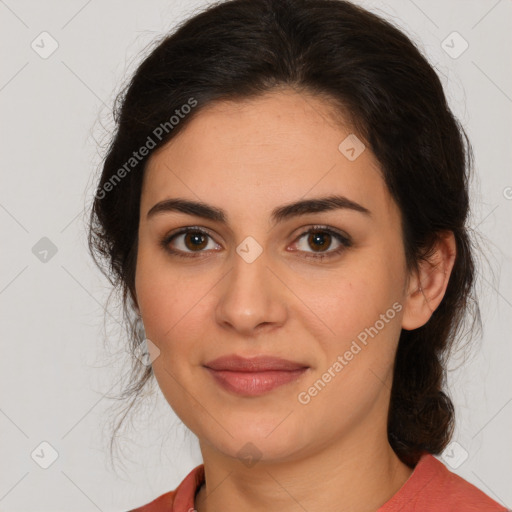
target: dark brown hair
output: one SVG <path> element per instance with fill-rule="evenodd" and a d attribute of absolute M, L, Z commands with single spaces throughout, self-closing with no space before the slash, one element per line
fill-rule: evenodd
<path fill-rule="evenodd" d="M 467 223 L 469 209 L 468 186 L 471 163 L 471 148 L 464 131 L 451 112 L 437 74 L 410 39 L 390 23 L 349 2 L 338 0 L 232 0 L 215 4 L 182 23 L 172 34 L 163 36 L 140 65 L 113 107 L 116 130 L 107 151 L 91 213 L 88 238 L 92 256 L 113 285 L 122 292 L 124 313 L 133 352 L 141 341 L 140 320 L 134 312 L 137 241 L 141 187 L 145 165 L 152 152 L 173 138 L 206 106 L 221 100 L 233 101 L 254 98 L 279 86 L 316 95 L 335 107 L 341 119 L 347 120 L 380 162 L 386 185 L 400 209 L 407 269 L 412 270 L 427 257 L 439 235 L 449 230 L 455 234 L 457 256 L 443 301 L 423 327 L 409 331 L 402 330 L 396 355 L 388 421 L 389 442 L 402 461 L 413 466 L 423 451 L 438 455 L 448 443 L 454 429 L 454 410 L 451 400 L 443 391 L 446 360 L 453 342 L 459 338 L 470 306 L 474 306 L 473 317 L 481 325 L 478 305 L 474 297 L 474 258 Z M 153 373 L 134 357 L 130 385 L 123 396 L 136 399 Z"/>

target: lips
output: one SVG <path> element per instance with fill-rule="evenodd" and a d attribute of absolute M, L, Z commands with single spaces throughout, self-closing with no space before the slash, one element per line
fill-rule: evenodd
<path fill-rule="evenodd" d="M 259 356 L 251 358 L 246 358 L 236 355 L 220 357 L 203 365 L 214 370 L 220 370 L 240 372 L 253 372 L 276 371 L 292 371 L 307 368 L 308 366 L 300 363 L 270 356 Z"/>
<path fill-rule="evenodd" d="M 213 360 L 204 365 L 207 370 L 212 376 L 215 382 L 228 392 L 248 397 L 259 396 L 285 384 L 298 380 L 310 368 L 303 364 L 279 358 L 267 356 L 260 356 L 252 358 L 245 358 L 235 355 L 230 355 Z"/>

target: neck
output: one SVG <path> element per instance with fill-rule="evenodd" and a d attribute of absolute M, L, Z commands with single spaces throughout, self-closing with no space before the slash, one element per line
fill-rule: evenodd
<path fill-rule="evenodd" d="M 230 512 L 243 510 L 248 512 L 265 510 L 269 512 L 287 510 L 293 507 L 300 507 L 306 510 L 321 510 L 325 512 L 346 512 L 356 510 L 360 512 L 374 512 L 393 496 L 411 475 L 413 470 L 400 461 L 388 443 L 386 431 L 384 439 L 370 430 L 362 433 L 360 428 L 357 435 L 358 443 L 351 439 L 345 439 L 334 444 L 329 442 L 323 447 L 316 446 L 314 454 L 306 454 L 284 461 L 258 461 L 254 466 L 248 467 L 238 460 L 226 456 L 201 443 L 205 472 L 205 483 L 196 496 L 195 509 L 199 512 L 211 512 L 215 510 Z"/>

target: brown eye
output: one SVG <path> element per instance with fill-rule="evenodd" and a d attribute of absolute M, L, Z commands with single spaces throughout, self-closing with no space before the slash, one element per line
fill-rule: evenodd
<path fill-rule="evenodd" d="M 164 249 L 171 254 L 186 257 L 194 257 L 195 254 L 200 255 L 208 249 L 212 249 L 214 250 L 219 248 L 218 244 L 215 244 L 210 234 L 198 229 L 183 229 L 182 231 L 165 237 L 161 242 Z"/>
<path fill-rule="evenodd" d="M 318 231 L 316 232 L 310 232 L 308 238 L 308 242 L 315 251 L 319 250 L 320 251 L 324 249 L 328 249 L 331 244 L 332 238 L 330 234 L 322 231 Z"/>
<path fill-rule="evenodd" d="M 189 232 L 185 234 L 184 241 L 186 247 L 192 251 L 204 249 L 207 244 L 207 235 L 200 232 Z"/>
<path fill-rule="evenodd" d="M 336 256 L 343 252 L 353 244 L 349 237 L 335 231 L 326 227 L 317 226 L 301 234 L 295 243 L 299 252 L 304 253 L 305 258 L 321 259 Z M 332 247 L 334 243 L 334 249 Z"/>

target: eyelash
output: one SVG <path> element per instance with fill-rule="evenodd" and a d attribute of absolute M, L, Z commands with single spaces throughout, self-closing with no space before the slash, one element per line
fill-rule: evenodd
<path fill-rule="evenodd" d="M 299 241 L 306 235 L 313 233 L 329 234 L 339 241 L 341 245 L 338 249 L 321 253 L 309 253 L 305 251 L 298 252 L 306 252 L 304 258 L 308 259 L 321 260 L 339 255 L 346 249 L 352 246 L 351 239 L 325 226 L 314 226 L 300 234 L 295 240 L 295 242 Z M 165 251 L 174 256 L 185 258 L 196 258 L 201 256 L 195 256 L 193 252 L 189 253 L 179 250 L 170 249 L 169 245 L 175 238 L 181 235 L 190 233 L 199 234 L 212 238 L 210 234 L 202 228 L 196 227 L 187 227 L 178 232 L 166 236 L 161 240 L 161 244 Z M 196 251 L 199 255 L 205 251 Z"/>

